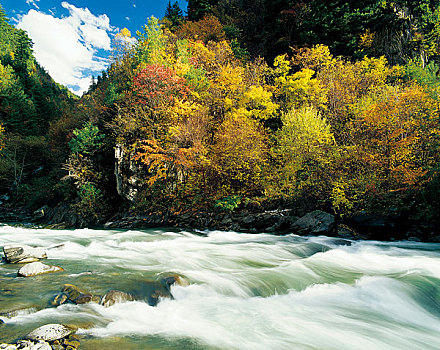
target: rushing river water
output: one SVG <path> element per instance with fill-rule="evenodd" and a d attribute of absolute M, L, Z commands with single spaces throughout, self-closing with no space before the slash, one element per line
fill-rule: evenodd
<path fill-rule="evenodd" d="M 0 226 L 0 247 L 12 243 L 21 243 L 48 248 L 48 259 L 45 263 L 63 267 L 65 271 L 29 278 L 17 277 L 18 265 L 0 264 L 0 312 L 26 308 L 32 309 L 10 318 L 3 318 L 6 324 L 0 324 L 0 343 L 15 341 L 37 327 L 49 323 L 63 323 L 77 326 L 81 341 L 80 349 L 248 349 L 256 350 L 351 349 L 440 350 L 440 244 L 401 242 L 390 243 L 359 241 L 344 241 L 326 237 L 309 237 L 240 234 L 232 232 L 206 232 L 199 234 L 183 231 L 161 230 L 129 231 L 103 230 L 59 230 L 31 229 Z M 155 308 L 142 300 L 116 304 L 107 308 L 96 304 L 47 306 L 65 283 L 70 283 L 96 294 L 103 294 L 112 289 L 122 290 L 141 297 L 147 286 L 168 272 L 184 275 L 191 285 L 170 287 L 175 299 L 162 299 Z"/>

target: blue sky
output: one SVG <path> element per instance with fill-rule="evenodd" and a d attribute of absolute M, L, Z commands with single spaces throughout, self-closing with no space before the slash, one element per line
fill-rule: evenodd
<path fill-rule="evenodd" d="M 147 23 L 147 18 L 153 15 L 158 18 L 163 18 L 169 0 L 156 0 L 146 1 L 138 0 L 112 1 L 92 0 L 88 1 L 70 0 L 0 0 L 0 2 L 10 19 L 10 23 L 27 31 L 34 44 L 34 53 L 38 61 L 52 76 L 56 81 L 67 86 L 74 92 L 79 95 L 88 88 L 92 75 L 96 75 L 108 66 L 108 59 L 114 35 L 121 29 L 125 27 L 129 29 L 133 35 Z M 185 14 L 187 4 L 186 0 L 177 0 Z"/>

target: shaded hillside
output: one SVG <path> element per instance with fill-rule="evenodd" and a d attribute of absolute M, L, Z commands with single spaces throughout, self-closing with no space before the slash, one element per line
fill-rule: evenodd
<path fill-rule="evenodd" d="M 2 135 L 4 146 L 0 160 L 0 194 L 18 195 L 29 186 L 28 181 L 34 180 L 41 175 L 47 176 L 53 168 L 58 168 L 61 161 L 53 158 L 47 138 L 47 134 L 51 123 L 57 120 L 71 108 L 77 98 L 64 87 L 56 83 L 44 69 L 36 61 L 32 51 L 32 43 L 25 31 L 15 28 L 9 23 L 4 11 L 0 5 L 0 124 L 3 130 Z"/>

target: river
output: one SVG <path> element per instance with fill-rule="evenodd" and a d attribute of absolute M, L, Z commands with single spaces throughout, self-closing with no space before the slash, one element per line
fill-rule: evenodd
<path fill-rule="evenodd" d="M 12 243 L 23 243 L 47 248 L 48 258 L 45 263 L 63 267 L 65 271 L 34 277 L 17 277 L 18 265 L 1 263 L 0 268 L 0 313 L 10 310 L 32 308 L 14 317 L 3 319 L 5 323 L 0 325 L 0 343 L 15 341 L 37 327 L 49 323 L 63 323 L 77 326 L 81 341 L 80 349 L 212 349 L 293 350 L 394 349 L 399 350 L 440 349 L 440 244 L 407 242 L 347 241 L 326 237 L 311 237 L 242 234 L 231 232 L 194 232 L 160 229 L 136 231 L 100 230 L 57 230 L 20 228 L 2 225 L 0 229 L 0 247 Z M 101 296 L 112 288 L 141 296 L 146 287 L 168 273 L 180 274 L 190 282 L 190 286 L 171 286 L 174 299 L 162 299 L 155 308 L 142 299 L 106 307 L 96 304 L 48 306 L 51 300 L 67 282 Z"/>

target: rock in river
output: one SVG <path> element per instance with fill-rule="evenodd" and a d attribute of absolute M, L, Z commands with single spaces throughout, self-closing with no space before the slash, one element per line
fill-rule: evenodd
<path fill-rule="evenodd" d="M 76 304 L 85 304 L 90 302 L 94 302 L 99 303 L 100 299 L 98 296 L 94 296 L 91 294 L 87 292 L 82 290 L 76 286 L 71 284 L 65 284 L 63 287 L 62 291 L 67 297 L 70 301 Z"/>
<path fill-rule="evenodd" d="M 29 277 L 44 274 L 54 272 L 62 271 L 64 270 L 60 267 L 56 266 L 51 266 L 44 264 L 40 262 L 34 262 L 22 266 L 18 272 L 18 276 Z"/>
<path fill-rule="evenodd" d="M 28 340 L 22 340 L 17 343 L 17 349 L 24 350 L 52 350 L 52 348 L 49 343 L 46 342 L 41 340 L 37 342 L 33 342 Z"/>
<path fill-rule="evenodd" d="M 189 284 L 189 282 L 183 277 L 176 274 L 172 274 L 174 275 L 167 276 L 162 278 L 160 282 L 168 291 L 170 291 L 170 287 L 175 284 L 175 285 L 184 286 L 188 286 Z"/>
<path fill-rule="evenodd" d="M 65 325 L 59 324 L 48 324 L 43 326 L 36 329 L 27 335 L 26 338 L 33 341 L 37 341 L 41 340 L 50 342 L 64 338 L 77 331 L 73 328 Z"/>
<path fill-rule="evenodd" d="M 120 303 L 134 300 L 134 297 L 130 294 L 120 291 L 115 290 L 111 290 L 102 297 L 100 304 L 106 307 L 112 306 L 113 305 L 117 303 Z"/>
<path fill-rule="evenodd" d="M 3 248 L 4 253 L 6 262 L 11 263 L 28 263 L 37 261 L 47 258 L 47 254 L 43 248 L 36 248 L 25 245 L 8 245 Z"/>

